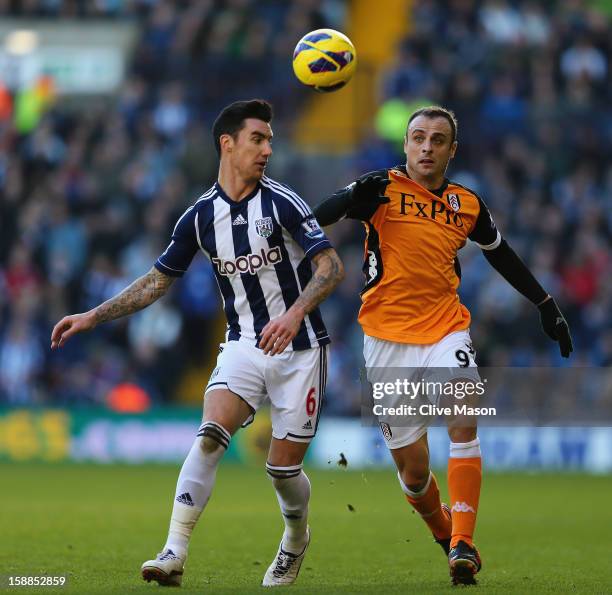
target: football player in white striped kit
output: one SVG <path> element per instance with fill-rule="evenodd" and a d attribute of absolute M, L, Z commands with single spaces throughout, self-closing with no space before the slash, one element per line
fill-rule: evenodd
<path fill-rule="evenodd" d="M 238 101 L 225 108 L 214 123 L 213 134 L 220 161 L 218 181 L 183 213 L 176 224 L 170 244 L 149 272 L 117 295 L 88 312 L 65 317 L 52 329 L 52 349 L 60 346 L 74 334 L 140 310 L 164 295 L 174 280 L 184 274 L 197 250 L 201 250 L 211 261 L 224 304 L 228 330 L 205 392 L 203 421 L 179 475 L 167 541 L 157 557 L 142 564 L 142 578 L 164 585 L 180 586 L 191 532 L 211 496 L 218 465 L 235 431 L 250 422 L 260 406 L 270 400 L 273 432 L 266 467 L 275 490 L 286 527 L 276 556 L 263 578 L 264 587 L 294 583 L 311 537 L 307 522 L 310 483 L 301 466 L 308 446 L 316 432 L 325 385 L 329 338 L 317 306 L 330 294 L 343 277 L 343 265 L 315 219 L 309 206 L 291 189 L 263 175 L 272 151 L 272 107 L 264 100 Z"/>

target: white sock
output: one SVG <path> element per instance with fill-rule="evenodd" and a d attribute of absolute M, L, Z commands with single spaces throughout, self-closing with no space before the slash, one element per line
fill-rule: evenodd
<path fill-rule="evenodd" d="M 460 443 L 450 442 L 449 456 L 452 458 L 468 458 L 481 457 L 480 441 L 477 436 L 474 440 L 467 442 Z"/>
<path fill-rule="evenodd" d="M 308 524 L 308 506 L 311 490 L 308 478 L 302 469 L 302 464 L 286 467 L 273 466 L 267 463 L 266 466 L 267 472 L 273 483 L 285 524 L 285 529 L 282 542 L 284 550 L 296 554 L 301 554 L 308 542 L 307 528 Z"/>
<path fill-rule="evenodd" d="M 175 554 L 185 557 L 192 532 L 210 497 L 215 482 L 217 467 L 229 444 L 230 434 L 220 425 L 213 422 L 205 422 L 200 428 L 196 439 L 182 466 L 178 479 L 168 537 L 165 547 L 171 549 Z M 202 443 L 203 439 L 208 448 L 202 449 Z"/>

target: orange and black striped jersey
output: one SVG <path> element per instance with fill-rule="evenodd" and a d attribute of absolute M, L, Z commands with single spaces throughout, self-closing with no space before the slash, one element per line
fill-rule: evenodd
<path fill-rule="evenodd" d="M 366 285 L 363 291 L 359 320 L 365 334 L 386 340 L 404 343 L 433 344 L 452 332 L 467 328 L 470 323 L 470 313 L 456 295 L 461 276 L 456 253 L 465 245 L 468 238 L 474 241 L 483 249 L 494 249 L 501 243 L 501 237 L 484 202 L 472 190 L 448 180 L 438 190 L 429 191 L 408 177 L 405 166 L 394 168 L 373 173 L 388 177 L 391 181 L 385 192 L 391 202 L 360 213 L 351 212 L 349 216 L 363 220 L 367 232 L 364 267 Z"/>

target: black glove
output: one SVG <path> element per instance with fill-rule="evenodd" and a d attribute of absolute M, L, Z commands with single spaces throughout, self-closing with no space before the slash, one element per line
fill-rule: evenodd
<path fill-rule="evenodd" d="M 541 323 L 544 330 L 551 339 L 559 343 L 560 352 L 563 358 L 568 358 L 573 349 L 573 345 L 569 327 L 566 321 L 553 298 L 551 296 L 538 306 L 540 313 Z"/>
<path fill-rule="evenodd" d="M 377 175 L 371 175 L 359 179 L 349 187 L 350 193 L 350 205 L 347 211 L 347 217 L 355 216 L 360 219 L 363 209 L 375 211 L 378 206 L 390 202 L 390 199 L 384 195 L 387 185 L 391 183 L 390 179 Z"/>

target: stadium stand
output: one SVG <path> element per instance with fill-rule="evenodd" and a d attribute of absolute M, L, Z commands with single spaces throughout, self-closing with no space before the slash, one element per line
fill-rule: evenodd
<path fill-rule="evenodd" d="M 50 326 L 64 314 L 86 309 L 111 296 L 150 267 L 164 246 L 176 218 L 216 177 L 216 160 L 208 130 L 219 108 L 237 98 L 229 81 L 241 76 L 241 96 L 263 96 L 276 104 L 276 130 L 288 131 L 305 94 L 293 80 L 289 62 L 294 43 L 304 31 L 322 26 L 342 28 L 344 3 L 313 0 L 254 2 L 248 0 L 179 2 L 147 1 L 60 2 L 43 0 L 18 3 L 0 1 L 0 15 L 21 18 L 131 19 L 140 32 L 127 77 L 117 96 L 80 111 L 67 110 L 50 95 L 33 127 L 19 127 L 17 96 L 0 89 L 0 404 L 86 405 L 104 403 L 114 387 L 128 381 L 142 387 L 154 402 L 197 401 L 220 335 L 218 289 L 203 257 L 195 260 L 188 276 L 172 290 L 171 296 L 132 318 L 101 327 L 93 333 L 76 337 L 62 351 L 49 351 Z M 575 339 L 575 356 L 569 363 L 560 360 L 557 347 L 541 333 L 535 310 L 489 268 L 477 249 L 469 246 L 460 253 L 463 276 L 461 295 L 473 314 L 472 337 L 483 365 L 612 365 L 612 262 L 610 257 L 612 188 L 612 29 L 610 15 L 587 2 L 553 1 L 545 12 L 539 2 L 494 0 L 449 3 L 426 0 L 414 4 L 410 31 L 380 79 L 380 102 L 427 100 L 454 109 L 459 119 L 460 148 L 449 177 L 478 191 L 488 203 L 499 226 L 546 287 L 558 297 Z M 347 278 L 323 308 L 334 342 L 327 411 L 351 416 L 359 413 L 358 396 L 342 389 L 358 375 L 362 334 L 355 320 L 361 284 L 362 239 L 348 223 L 331 234 L 346 262 Z M 403 161 L 398 143 L 371 133 L 349 154 L 349 166 L 336 176 L 348 183 L 351 175 Z M 295 186 L 311 202 L 321 197 L 316 181 L 300 177 Z M 277 151 L 274 174 L 292 183 L 292 165 Z"/>

